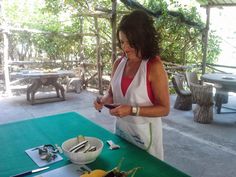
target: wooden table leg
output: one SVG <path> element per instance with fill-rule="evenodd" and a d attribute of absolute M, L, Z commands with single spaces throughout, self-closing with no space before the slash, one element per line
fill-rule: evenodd
<path fill-rule="evenodd" d="M 38 88 L 42 86 L 42 81 L 41 83 L 40 79 L 36 79 L 32 81 L 34 82 L 27 88 L 27 100 L 31 102 L 32 103 L 34 102 L 35 96 L 36 91 L 37 93 Z"/>
<path fill-rule="evenodd" d="M 216 98 L 215 97 L 215 102 L 216 110 L 217 114 L 220 114 L 221 113 L 222 101 L 222 94 L 218 94 Z"/>
<path fill-rule="evenodd" d="M 220 114 L 221 112 L 221 108 L 223 107 L 222 104 L 224 104 L 228 103 L 228 93 L 227 89 L 226 89 L 222 87 L 220 88 L 216 88 L 215 99 L 215 105 L 217 114 Z"/>
<path fill-rule="evenodd" d="M 31 99 L 30 100 L 31 104 L 34 104 L 35 102 L 35 94 L 42 85 L 43 85 L 40 79 L 35 79 L 32 85 L 31 92 Z"/>
<path fill-rule="evenodd" d="M 27 100 L 32 104 L 47 102 L 60 101 L 58 100 L 62 101 L 65 100 L 65 90 L 63 86 L 59 83 L 56 81 L 58 81 L 58 77 L 49 77 L 45 78 L 40 78 L 34 79 L 32 84 L 27 88 Z M 51 85 L 56 88 L 57 100 L 56 100 L 52 98 L 47 98 L 39 99 L 36 103 L 35 94 L 41 86 L 47 86 Z"/>
<path fill-rule="evenodd" d="M 60 97 L 59 92 L 60 91 L 62 98 L 65 99 L 65 90 L 63 86 L 57 82 L 57 81 L 56 79 L 53 83 L 52 81 L 52 84 L 55 88 L 57 93 L 57 97 Z"/>

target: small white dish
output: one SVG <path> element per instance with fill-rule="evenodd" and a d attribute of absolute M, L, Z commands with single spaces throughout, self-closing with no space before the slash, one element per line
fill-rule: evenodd
<path fill-rule="evenodd" d="M 88 141 L 89 146 L 95 146 L 96 148 L 96 150 L 94 151 L 86 151 L 88 152 L 84 153 L 85 148 L 83 151 L 75 152 L 70 152 L 69 149 L 79 143 L 78 142 L 77 137 L 66 140 L 62 145 L 62 149 L 65 155 L 66 156 L 70 159 L 72 163 L 79 164 L 87 164 L 92 162 L 95 161 L 102 151 L 104 143 L 103 145 L 103 142 L 101 140 L 95 137 L 85 137 L 85 140 L 89 140 Z M 87 145 L 86 147 L 88 147 Z"/>

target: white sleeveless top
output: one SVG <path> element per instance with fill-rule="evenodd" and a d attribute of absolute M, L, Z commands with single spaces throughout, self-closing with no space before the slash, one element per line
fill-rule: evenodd
<path fill-rule="evenodd" d="M 162 131 L 162 122 L 160 117 L 150 118 L 152 117 L 131 116 L 127 116 L 119 119 L 117 116 L 116 125 L 116 134 L 136 145 L 141 148 L 147 151 L 154 156 L 162 160 L 163 160 L 163 154 Z M 124 96 L 121 87 L 121 82 L 125 66 L 127 62 L 127 58 L 124 57 L 119 64 L 112 78 L 111 83 L 114 104 L 125 104 L 133 106 L 149 106 L 153 105 L 148 95 L 147 86 L 147 64 L 148 60 L 142 60 L 141 64 L 137 72 L 129 86 Z"/>

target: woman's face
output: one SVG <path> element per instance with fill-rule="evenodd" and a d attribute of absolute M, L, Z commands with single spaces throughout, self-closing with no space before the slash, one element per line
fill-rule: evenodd
<path fill-rule="evenodd" d="M 128 58 L 132 58 L 137 57 L 135 48 L 133 48 L 131 47 L 129 42 L 125 34 L 121 31 L 119 33 L 119 38 L 122 50 L 123 50 Z"/>

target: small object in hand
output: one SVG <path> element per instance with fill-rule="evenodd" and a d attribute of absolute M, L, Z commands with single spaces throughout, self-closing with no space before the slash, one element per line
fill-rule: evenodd
<path fill-rule="evenodd" d="M 98 104 L 101 104 L 101 101 L 99 97 L 97 97 L 96 100 Z M 101 112 L 101 110 L 99 110 L 97 111 Z"/>
<path fill-rule="evenodd" d="M 103 105 L 109 109 L 113 109 L 119 106 L 120 105 L 109 104 L 105 104 Z"/>
<path fill-rule="evenodd" d="M 109 144 L 109 149 L 114 150 L 121 148 L 120 147 L 120 146 L 116 144 L 111 140 L 107 140 L 108 146 Z"/>

